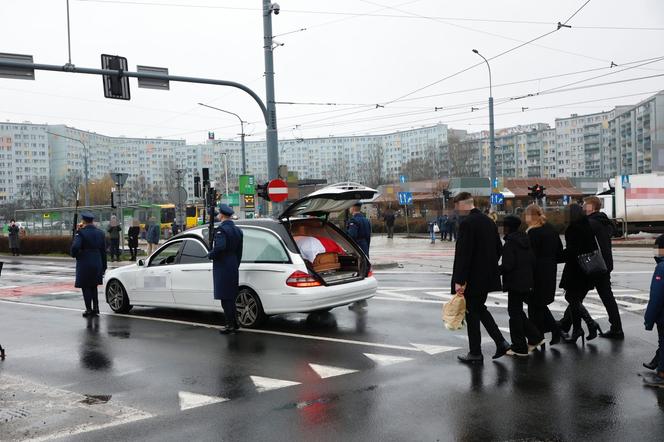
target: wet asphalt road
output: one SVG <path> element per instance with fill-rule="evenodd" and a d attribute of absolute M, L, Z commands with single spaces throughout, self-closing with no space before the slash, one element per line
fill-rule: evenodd
<path fill-rule="evenodd" d="M 102 317 L 90 321 L 80 317 L 81 296 L 72 290 L 73 268 L 69 261 L 6 258 L 0 282 L 0 343 L 7 348 L 8 358 L 0 364 L 0 440 L 27 440 L 60 436 L 67 440 L 152 440 L 156 441 L 209 440 L 425 440 L 585 440 L 656 441 L 664 439 L 664 391 L 643 387 L 641 362 L 649 358 L 656 344 L 656 334 L 643 331 L 641 318 L 653 265 L 649 250 L 619 249 L 614 283 L 628 337 L 624 343 L 597 339 L 580 346 L 560 345 L 535 353 L 526 361 L 507 358 L 489 362 L 495 346 L 488 340 L 484 345 L 485 365 L 470 368 L 456 362 L 456 355 L 466 351 L 465 331 L 452 332 L 442 329 L 439 312 L 448 294 L 451 252 L 442 245 L 419 244 L 410 246 L 402 268 L 377 272 L 380 289 L 365 315 L 338 308 L 325 315 L 288 315 L 271 318 L 260 331 L 245 331 L 235 336 L 221 336 L 216 328 L 224 322 L 222 314 L 162 309 L 135 308 L 129 316 L 113 315 L 106 305 Z M 506 300 L 501 293 L 489 296 L 490 309 L 509 340 Z M 606 325 L 602 304 L 591 295 L 586 305 Z M 556 301 L 554 309 L 563 310 L 565 301 Z"/>

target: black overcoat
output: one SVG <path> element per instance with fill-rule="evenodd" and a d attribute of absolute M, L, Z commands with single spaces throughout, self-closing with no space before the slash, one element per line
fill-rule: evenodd
<path fill-rule="evenodd" d="M 214 299 L 221 300 L 233 300 L 237 297 L 239 282 L 239 267 L 241 262 L 243 245 L 243 232 L 230 220 L 226 220 L 216 227 L 214 237 L 213 247 L 208 256 L 213 262 L 213 277 Z"/>
<path fill-rule="evenodd" d="M 555 297 L 557 273 L 557 263 L 562 261 L 563 257 L 563 249 L 562 242 L 558 233 L 548 222 L 540 227 L 530 228 L 527 232 L 535 258 L 535 265 L 534 288 L 532 298 L 529 303 L 543 304 L 548 305 L 554 301 Z"/>
<path fill-rule="evenodd" d="M 585 216 L 578 221 L 571 223 L 566 230 L 565 237 L 566 247 L 563 254 L 565 264 L 561 278 L 560 287 L 566 290 L 591 290 L 593 283 L 590 277 L 584 273 L 579 264 L 577 259 L 579 255 L 591 252 L 597 249 L 593 231 L 587 218 Z"/>
<path fill-rule="evenodd" d="M 502 246 L 496 224 L 488 217 L 475 208 L 460 222 L 455 249 L 455 255 L 451 285 L 451 293 L 455 292 L 454 284 L 467 284 L 465 293 L 485 293 L 501 290 L 500 273 L 498 263 L 501 254 Z"/>
<path fill-rule="evenodd" d="M 533 292 L 534 282 L 535 258 L 531 248 L 527 233 L 518 231 L 509 234 L 505 236 L 505 243 L 502 250 L 502 263 L 500 267 L 503 281 L 503 291 L 514 292 L 530 295 Z"/>
<path fill-rule="evenodd" d="M 76 270 L 75 287 L 79 288 L 86 287 L 93 287 L 102 284 L 103 275 L 107 267 L 105 240 L 105 233 L 91 224 L 81 228 L 76 234 L 71 249 L 71 256 L 76 258 Z"/>

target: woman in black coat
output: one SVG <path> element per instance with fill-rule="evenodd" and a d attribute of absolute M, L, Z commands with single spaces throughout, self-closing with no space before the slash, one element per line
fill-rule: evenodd
<path fill-rule="evenodd" d="M 565 297 L 569 304 L 569 310 L 572 321 L 572 334 L 565 342 L 575 343 L 580 336 L 584 342 L 583 330 L 581 326 L 582 315 L 587 314 L 582 303 L 587 293 L 593 286 L 591 279 L 584 272 L 578 263 L 578 256 L 583 254 L 593 252 L 596 248 L 593 230 L 584 212 L 583 207 L 577 204 L 570 204 L 569 209 L 569 225 L 565 233 L 566 248 L 563 253 L 565 263 L 560 285 L 565 291 Z"/>
<path fill-rule="evenodd" d="M 532 250 L 535 256 L 534 289 L 528 303 L 528 310 L 530 319 L 541 332 L 551 332 L 552 336 L 550 344 L 554 345 L 560 342 L 562 333 L 548 307 L 555 299 L 557 272 L 557 263 L 562 260 L 563 248 L 558 232 L 548 223 L 542 209 L 536 204 L 531 204 L 526 209 L 525 214 L 526 222 L 528 226 L 527 231 Z"/>

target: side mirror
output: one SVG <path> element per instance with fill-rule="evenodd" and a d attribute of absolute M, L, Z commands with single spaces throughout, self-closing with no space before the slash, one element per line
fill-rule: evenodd
<path fill-rule="evenodd" d="M 139 259 L 137 263 L 138 266 L 144 266 L 145 264 L 144 260 L 143 259 Z"/>

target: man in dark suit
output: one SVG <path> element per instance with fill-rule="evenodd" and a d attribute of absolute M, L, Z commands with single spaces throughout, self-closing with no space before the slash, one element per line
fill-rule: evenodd
<path fill-rule="evenodd" d="M 466 363 L 483 363 L 483 356 L 481 350 L 481 335 L 480 324 L 481 322 L 496 344 L 497 350 L 493 357 L 495 359 L 505 355 L 510 348 L 510 344 L 506 341 L 485 304 L 489 292 L 501 290 L 500 274 L 498 264 L 501 253 L 502 246 L 496 225 L 490 218 L 474 207 L 473 196 L 467 192 L 462 192 L 454 198 L 456 209 L 463 218 L 459 225 L 452 276 L 452 293 L 462 293 L 466 300 L 466 318 L 470 352 L 466 355 L 457 356 L 460 361 Z"/>
<path fill-rule="evenodd" d="M 75 287 L 82 289 L 86 310 L 83 314 L 84 317 L 95 316 L 99 316 L 98 293 L 98 285 L 102 284 L 102 279 L 107 267 L 107 263 L 105 241 L 105 233 L 93 225 L 94 215 L 90 212 L 82 212 L 81 216 L 83 224 L 76 234 L 71 249 L 71 256 L 76 259 L 76 270 Z"/>
<path fill-rule="evenodd" d="M 226 324 L 222 332 L 223 334 L 235 333 L 239 328 L 236 315 L 236 300 L 239 284 L 239 267 L 242 259 L 243 241 L 243 232 L 232 222 L 233 209 L 225 204 L 220 204 L 218 219 L 222 222 L 215 228 L 213 246 L 207 257 L 213 261 L 213 277 L 214 299 L 220 300 L 224 313 Z"/>

